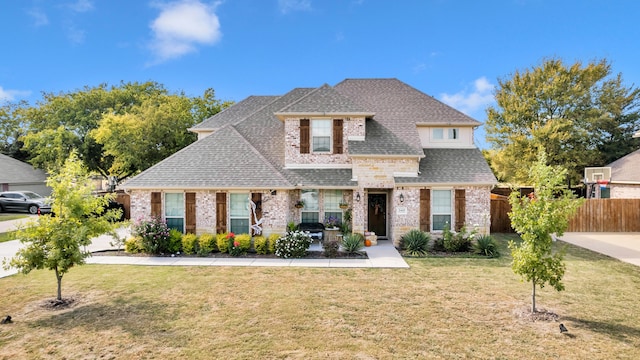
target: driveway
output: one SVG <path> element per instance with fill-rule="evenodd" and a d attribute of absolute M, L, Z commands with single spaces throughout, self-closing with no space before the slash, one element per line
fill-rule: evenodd
<path fill-rule="evenodd" d="M 559 240 L 597 252 L 620 260 L 640 267 L 640 233 L 581 233 L 575 232 L 573 233 L 565 233 Z"/>

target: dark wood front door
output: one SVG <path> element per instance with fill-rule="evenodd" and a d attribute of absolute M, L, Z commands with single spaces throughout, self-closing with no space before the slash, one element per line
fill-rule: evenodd
<path fill-rule="evenodd" d="M 374 232 L 379 237 L 386 237 L 387 235 L 386 229 L 387 229 L 386 219 L 387 219 L 387 194 L 368 194 L 368 230 Z"/>

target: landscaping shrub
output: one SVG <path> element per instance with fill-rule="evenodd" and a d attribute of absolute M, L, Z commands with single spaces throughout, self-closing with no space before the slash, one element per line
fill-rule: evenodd
<path fill-rule="evenodd" d="M 225 253 L 228 252 L 228 240 L 229 233 L 220 233 L 216 235 L 216 244 L 218 249 L 221 253 Z"/>
<path fill-rule="evenodd" d="M 323 241 L 323 255 L 326 257 L 330 258 L 334 258 L 338 256 L 340 244 L 340 240 L 336 239 L 326 240 Z"/>
<path fill-rule="evenodd" d="M 495 241 L 492 236 L 488 235 L 482 235 L 477 237 L 475 242 L 473 244 L 474 253 L 482 255 L 493 258 L 498 256 L 499 258 L 500 254 Z"/>
<path fill-rule="evenodd" d="M 237 241 L 243 253 L 246 252 L 251 249 L 251 235 L 247 233 L 243 233 L 235 236 L 235 241 Z"/>
<path fill-rule="evenodd" d="M 124 241 L 124 248 L 125 252 L 133 254 L 139 253 L 143 251 L 142 241 L 140 237 L 136 236 L 134 237 L 130 237 Z"/>
<path fill-rule="evenodd" d="M 198 239 L 198 254 L 204 256 L 205 256 L 215 251 L 216 247 L 216 235 L 206 233 L 201 235 Z"/>
<path fill-rule="evenodd" d="M 170 229 L 169 234 L 169 244 L 168 249 L 169 253 L 178 253 L 182 251 L 182 239 L 183 233 L 175 229 Z"/>
<path fill-rule="evenodd" d="M 305 256 L 308 248 L 312 242 L 311 236 L 301 231 L 297 230 L 288 232 L 277 240 L 275 244 L 275 253 L 278 257 L 285 258 L 300 258 Z"/>
<path fill-rule="evenodd" d="M 194 234 L 186 234 L 182 236 L 182 248 L 184 253 L 187 254 L 194 254 L 198 249 L 198 245 L 197 243 L 198 239 L 196 235 Z"/>
<path fill-rule="evenodd" d="M 275 253 L 275 247 L 276 241 L 282 236 L 279 234 L 272 233 L 274 234 L 270 234 L 268 238 L 268 253 L 273 254 Z"/>
<path fill-rule="evenodd" d="M 227 242 L 228 250 L 229 254 L 233 256 L 237 256 L 241 255 L 245 253 L 245 251 L 243 247 L 240 242 L 236 239 L 235 234 L 232 232 L 227 235 Z"/>
<path fill-rule="evenodd" d="M 254 248 L 257 254 L 268 254 L 269 249 L 268 248 L 268 239 L 263 236 L 257 236 L 255 237 L 254 238 Z"/>
<path fill-rule="evenodd" d="M 426 255 L 428 251 L 428 247 L 430 239 L 430 235 L 418 229 L 412 229 L 401 237 L 400 241 L 401 243 L 401 247 L 407 255 L 412 256 L 422 257 Z"/>
<path fill-rule="evenodd" d="M 344 236 L 341 244 L 344 252 L 350 255 L 360 254 L 360 253 L 364 246 L 365 236 L 359 233 L 352 233 Z"/>
<path fill-rule="evenodd" d="M 142 220 L 133 224 L 132 229 L 132 234 L 141 238 L 142 247 L 144 252 L 155 254 L 169 253 L 169 230 L 165 222 L 159 217 L 153 217 L 149 220 Z"/>
<path fill-rule="evenodd" d="M 443 231 L 443 243 L 444 249 L 448 252 L 464 252 L 469 251 L 474 233 L 467 233 L 464 226 L 459 232 L 455 233 L 450 230 L 448 224 Z"/>

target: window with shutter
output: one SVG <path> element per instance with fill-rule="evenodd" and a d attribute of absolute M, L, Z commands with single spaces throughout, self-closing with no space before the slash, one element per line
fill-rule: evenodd
<path fill-rule="evenodd" d="M 227 233 L 227 206 L 226 193 L 221 192 L 216 194 L 216 233 Z"/>
<path fill-rule="evenodd" d="M 159 192 L 152 192 L 151 195 L 151 216 L 154 217 L 160 217 L 162 214 L 162 194 Z"/>
<path fill-rule="evenodd" d="M 196 234 L 196 194 L 192 192 L 185 193 L 185 232 L 187 233 Z"/>
<path fill-rule="evenodd" d="M 431 232 L 431 204 L 430 189 L 420 189 L 420 230 L 426 232 Z"/>

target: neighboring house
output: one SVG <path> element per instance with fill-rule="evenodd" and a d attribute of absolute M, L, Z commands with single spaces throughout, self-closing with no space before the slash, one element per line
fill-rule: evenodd
<path fill-rule="evenodd" d="M 197 141 L 121 185 L 131 195 L 131 218 L 135 219 L 157 215 L 166 219 L 169 226 L 188 232 L 282 233 L 286 232 L 288 222 L 321 222 L 330 217 L 344 218 L 346 210 L 352 214 L 352 229 L 357 232 L 373 231 L 381 238 L 391 238 L 397 245 L 401 235 L 414 228 L 439 233 L 448 222 L 455 230 L 464 225 L 488 233 L 490 224 L 490 190 L 498 182 L 473 140 L 473 130 L 481 123 L 396 79 L 347 79 L 334 86 L 324 85 L 318 88 L 297 88 L 281 96 L 251 96 L 189 129 L 199 135 Z M 348 203 L 349 211 L 340 207 L 341 201 Z M 304 207 L 295 206 L 300 199 L 304 201 Z"/>
<path fill-rule="evenodd" d="M 35 168 L 31 165 L 15 159 L 0 153 L 0 191 L 31 191 L 46 197 L 51 194 L 51 189 L 46 186 L 45 182 L 47 178 L 47 174 L 42 170 Z"/>
<path fill-rule="evenodd" d="M 608 185 L 609 198 L 640 198 L 640 149 L 639 149 L 613 162 L 606 166 L 611 168 L 611 178 Z"/>

